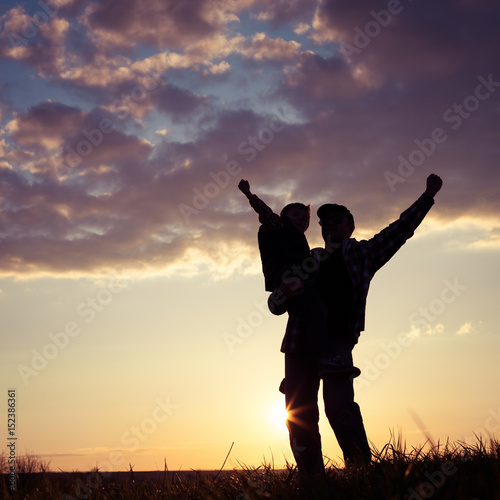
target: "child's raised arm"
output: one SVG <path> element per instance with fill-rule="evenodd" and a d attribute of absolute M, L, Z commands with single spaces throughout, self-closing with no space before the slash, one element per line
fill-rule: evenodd
<path fill-rule="evenodd" d="M 248 199 L 251 206 L 259 216 L 259 220 L 263 226 L 270 230 L 280 228 L 284 225 L 279 215 L 275 214 L 270 207 L 265 204 L 259 197 L 251 192 L 249 182 L 243 179 L 239 181 L 238 187 Z"/>

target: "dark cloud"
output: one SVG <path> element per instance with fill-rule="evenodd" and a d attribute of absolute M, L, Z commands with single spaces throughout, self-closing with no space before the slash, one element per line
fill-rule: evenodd
<path fill-rule="evenodd" d="M 54 50 L 47 56 L 52 68 L 54 86 L 64 80 L 65 90 L 78 92 L 82 105 L 34 101 L 26 112 L 17 112 L 15 99 L 4 112 L 0 141 L 0 247 L 3 273 L 66 272 L 96 272 L 113 266 L 128 269 L 163 268 L 182 261 L 195 249 L 209 259 L 228 263 L 227 248 L 250 248 L 255 252 L 256 217 L 237 188 L 239 178 L 249 179 L 254 189 L 277 211 L 290 200 L 312 203 L 314 232 L 316 207 L 327 200 L 350 206 L 360 231 L 376 231 L 392 220 L 424 190 L 427 175 L 436 171 L 446 183 L 430 216 L 449 223 L 465 216 L 480 221 L 499 218 L 500 67 L 497 58 L 499 38 L 493 20 L 499 9 L 490 2 L 447 2 L 430 6 L 408 1 L 366 46 L 347 57 L 342 44 L 354 44 L 354 37 L 381 13 L 389 3 L 305 2 L 254 4 L 247 13 L 276 23 L 280 12 L 292 22 L 311 22 L 311 6 L 316 7 L 314 26 L 307 34 L 315 39 L 314 51 L 306 38 L 281 31 L 278 39 L 253 33 L 236 39 L 223 37 L 228 19 L 218 3 L 191 2 L 192 12 L 171 2 L 138 2 L 96 4 L 79 22 L 86 30 L 95 52 L 82 67 L 80 53 L 73 58 L 68 37 L 61 32 L 54 46 L 66 53 L 64 72 Z M 176 48 L 177 52 L 155 52 L 156 59 L 128 59 L 131 46 L 150 53 L 151 47 Z M 225 76 L 207 77 L 202 71 L 227 59 Z M 41 69 L 31 52 L 2 54 Z M 144 82 L 144 76 L 157 63 L 163 72 L 156 81 Z M 9 27 L 21 22 L 23 11 L 9 13 Z M 58 12 L 62 23 L 69 11 Z"/>
<path fill-rule="evenodd" d="M 353 64 L 364 63 L 375 73 L 387 80 L 395 80 L 402 83 L 430 77 L 438 78 L 449 77 L 465 65 L 475 66 L 475 53 L 481 61 L 493 62 L 483 51 L 498 48 L 499 42 L 493 20 L 498 13 L 498 7 L 492 2 L 461 2 L 450 0 L 431 5 L 406 1 L 376 2 L 363 1 L 354 3 L 341 0 L 326 0 L 319 5 L 316 15 L 319 34 L 340 44 L 341 51 Z"/>
<path fill-rule="evenodd" d="M 15 115 L 15 118 L 9 124 L 11 138 L 20 146 L 27 149 L 35 148 L 38 146 L 47 149 L 57 148 L 61 139 L 61 130 L 68 134 L 76 133 L 81 125 L 83 114 L 80 110 L 60 103 L 45 102 L 35 105 L 25 115 Z"/>
<path fill-rule="evenodd" d="M 209 104 L 209 99 L 205 96 L 199 96 L 190 91 L 171 84 L 167 84 L 158 87 L 151 95 L 154 107 L 159 110 L 172 117 L 176 120 L 189 119 L 195 112 L 200 111 Z"/>
<path fill-rule="evenodd" d="M 217 19 L 209 15 L 214 3 L 208 0 L 192 0 L 184 2 L 173 0 L 154 0 L 146 2 L 140 2 L 136 0 L 106 0 L 108 1 L 91 4 L 88 10 L 86 20 L 90 29 L 95 30 L 102 39 L 104 44 L 134 47 L 137 43 L 143 43 L 160 48 L 178 49 L 189 43 L 211 36 L 220 29 Z"/>

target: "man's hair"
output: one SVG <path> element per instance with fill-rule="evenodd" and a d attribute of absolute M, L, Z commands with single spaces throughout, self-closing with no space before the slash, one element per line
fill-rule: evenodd
<path fill-rule="evenodd" d="M 306 211 L 310 217 L 310 205 L 305 205 L 299 202 L 295 202 L 287 205 L 281 210 L 280 216 L 283 217 L 287 215 L 288 211 L 294 208 L 297 208 Z"/>
<path fill-rule="evenodd" d="M 325 217 L 329 213 L 338 213 L 344 215 L 349 222 L 354 226 L 354 220 L 353 216 L 349 210 L 345 206 L 336 204 L 325 204 L 318 208 L 317 214 L 320 220 Z"/>

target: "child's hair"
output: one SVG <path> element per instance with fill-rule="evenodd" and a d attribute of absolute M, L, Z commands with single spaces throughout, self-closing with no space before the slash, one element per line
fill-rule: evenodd
<path fill-rule="evenodd" d="M 310 205 L 305 205 L 301 203 L 297 202 L 294 202 L 287 205 L 281 210 L 280 217 L 282 217 L 286 216 L 287 212 L 292 209 L 296 208 L 307 211 L 307 212 L 310 217 Z"/>

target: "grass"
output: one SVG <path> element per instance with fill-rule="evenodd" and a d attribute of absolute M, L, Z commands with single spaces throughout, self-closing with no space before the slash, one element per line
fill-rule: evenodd
<path fill-rule="evenodd" d="M 285 469 L 277 470 L 269 463 L 256 467 L 245 467 L 220 473 L 199 472 L 193 471 L 189 474 L 164 470 L 148 477 L 130 467 L 126 476 L 94 470 L 86 473 L 57 473 L 49 470 L 49 464 L 40 460 L 35 456 L 18 457 L 17 465 L 17 490 L 11 493 L 8 488 L 7 461 L 5 455 L 0 456 L 0 470 L 3 474 L 0 488 L 1 498 L 24 499 L 106 500 L 171 499 L 233 499 L 237 500 L 258 499 L 288 499 L 389 500 L 447 499 L 452 500 L 500 500 L 500 443 L 495 438 L 487 441 L 478 438 L 476 444 L 470 445 L 461 442 L 440 444 L 408 450 L 400 438 L 394 438 L 380 450 L 375 450 L 372 464 L 368 466 L 341 468 L 328 461 L 326 477 L 302 479 L 294 465 L 288 464 Z"/>

